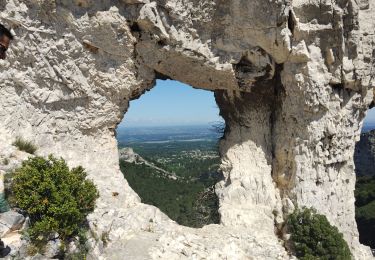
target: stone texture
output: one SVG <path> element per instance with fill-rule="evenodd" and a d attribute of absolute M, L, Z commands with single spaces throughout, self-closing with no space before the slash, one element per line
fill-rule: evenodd
<path fill-rule="evenodd" d="M 54 259 L 52 258 L 57 258 L 61 250 L 62 245 L 63 245 L 60 239 L 54 239 L 56 240 L 52 240 L 47 243 L 45 250 L 43 253 L 43 255 L 47 258 Z"/>
<path fill-rule="evenodd" d="M 375 0 L 335 0 L 257 0 L 249 1 L 201 0 L 122 0 L 114 1 L 74 0 L 6 0 L 0 2 L 0 22 L 13 29 L 16 39 L 9 51 L 8 59 L 0 62 L 0 155 L 13 149 L 10 145 L 17 135 L 37 143 L 39 155 L 53 154 L 64 157 L 71 166 L 83 165 L 98 187 L 100 195 L 95 212 L 89 216 L 92 238 L 90 255 L 92 259 L 122 259 L 126 254 L 134 259 L 285 259 L 290 258 L 277 234 L 288 212 L 296 206 L 314 207 L 343 233 L 356 259 L 371 259 L 370 250 L 359 244 L 354 215 L 354 192 L 355 179 L 353 157 L 355 143 L 359 138 L 363 119 L 374 97 L 374 26 Z M 156 79 L 172 78 L 202 89 L 214 91 L 222 115 L 226 121 L 225 135 L 220 145 L 224 180 L 216 185 L 220 201 L 221 224 L 194 229 L 179 226 L 154 207 L 140 203 L 140 199 L 129 186 L 119 170 L 115 129 L 126 111 L 130 101 L 153 87 Z M 145 246 L 138 256 L 134 252 L 141 241 Z"/>
<path fill-rule="evenodd" d="M 6 211 L 8 212 L 1 213 L 0 216 L 0 237 L 2 237 L 11 232 L 17 230 L 21 229 L 25 220 L 24 216 L 16 212 L 12 211 Z"/>
<path fill-rule="evenodd" d="M 126 148 L 119 149 L 119 159 L 125 161 L 129 163 L 142 164 L 155 170 L 160 174 L 162 174 L 166 177 L 172 179 L 177 180 L 178 176 L 173 172 L 169 172 L 157 166 L 153 163 L 145 159 L 138 154 L 134 152 L 134 150 L 130 147 L 124 147 Z"/>

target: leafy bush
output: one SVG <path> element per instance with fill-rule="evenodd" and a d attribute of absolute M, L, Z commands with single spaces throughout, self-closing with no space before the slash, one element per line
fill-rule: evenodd
<path fill-rule="evenodd" d="M 356 209 L 356 219 L 358 227 L 360 238 L 360 242 L 369 246 L 372 248 L 375 248 L 375 201 L 372 201 L 372 202 L 362 207 Z"/>
<path fill-rule="evenodd" d="M 337 227 L 332 226 L 324 215 L 317 214 L 315 210 L 304 208 L 301 210 L 297 210 L 288 217 L 287 224 L 287 230 L 291 235 L 291 249 L 299 259 L 305 260 L 309 259 L 336 260 L 351 260 L 351 254 L 348 246 L 342 235 L 338 230 Z"/>
<path fill-rule="evenodd" d="M 28 153 L 33 154 L 36 152 L 37 148 L 32 142 L 24 140 L 22 137 L 17 137 L 15 141 L 14 140 L 13 145 L 17 147 L 19 150 L 24 151 Z"/>
<path fill-rule="evenodd" d="M 357 178 L 355 192 L 356 201 L 355 203 L 357 207 L 361 207 L 364 206 L 373 201 L 375 201 L 375 176 L 358 176 Z"/>
<path fill-rule="evenodd" d="M 95 202 L 98 197 L 98 192 L 92 181 L 86 179 L 86 173 L 82 167 L 74 168 L 70 170 L 66 163 L 63 159 L 57 159 L 50 155 L 47 159 L 40 157 L 30 158 L 22 163 L 22 167 L 16 170 L 14 174 L 11 186 L 11 201 L 28 215 L 30 219 L 30 226 L 27 232 L 33 242 L 45 242 L 57 233 L 60 239 L 67 239 L 79 234 L 81 227 L 85 225 L 87 215 L 94 210 Z"/>

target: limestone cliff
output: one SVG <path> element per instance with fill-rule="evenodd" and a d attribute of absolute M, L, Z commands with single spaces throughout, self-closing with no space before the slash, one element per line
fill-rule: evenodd
<path fill-rule="evenodd" d="M 355 179 L 353 155 L 366 111 L 373 101 L 374 72 L 375 0 L 155 0 L 1 0 L 0 5 L 0 23 L 12 28 L 16 36 L 6 61 L 0 61 L 0 133 L 3 141 L 11 143 L 17 135 L 37 143 L 41 155 L 52 153 L 65 158 L 72 165 L 83 165 L 100 190 L 100 198 L 96 210 L 89 218 L 91 230 L 98 237 L 105 233 L 109 240 L 105 247 L 100 240 L 92 240 L 91 259 L 118 259 L 290 259 L 277 234 L 286 213 L 296 206 L 314 207 L 343 233 L 356 259 L 371 259 L 370 250 L 359 244 L 354 214 L 354 191 Z M 130 101 L 153 87 L 157 78 L 172 78 L 199 88 L 214 91 L 219 108 L 226 122 L 225 136 L 220 145 L 224 180 L 216 185 L 220 201 L 221 224 L 195 229 L 179 226 L 154 207 L 140 203 L 139 197 L 130 188 L 119 170 L 115 128 L 122 119 Z"/>

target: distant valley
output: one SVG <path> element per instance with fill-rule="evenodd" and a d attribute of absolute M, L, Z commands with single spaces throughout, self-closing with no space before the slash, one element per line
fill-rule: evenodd
<path fill-rule="evenodd" d="M 361 135 L 360 141 L 356 144 L 354 160 L 355 160 L 355 167 L 357 178 L 355 194 L 356 200 L 356 218 L 358 227 L 360 234 L 360 242 L 369 245 L 373 248 L 375 248 L 375 130 L 371 130 L 369 131 L 364 131 Z"/>
<path fill-rule="evenodd" d="M 360 141 L 356 144 L 354 157 L 356 169 L 356 173 L 358 176 L 371 175 L 375 175 L 375 130 L 371 130 L 362 133 Z"/>
<path fill-rule="evenodd" d="M 219 223 L 218 204 L 218 199 L 215 193 L 214 185 L 222 178 L 218 171 L 220 160 L 218 152 L 218 141 L 221 135 L 210 126 L 193 126 L 185 127 L 176 127 L 131 128 L 119 130 L 117 135 L 120 151 L 120 166 L 123 173 L 130 185 L 138 194 L 144 203 L 153 205 L 158 207 L 172 219 L 182 225 L 193 227 L 201 227 L 208 224 Z"/>
<path fill-rule="evenodd" d="M 155 127 L 131 127 L 121 128 L 117 130 L 117 138 L 120 147 L 126 146 L 130 144 L 139 143 L 153 143 L 180 142 L 215 141 L 223 135 L 217 132 L 215 126 L 207 125 L 198 125 L 196 126 L 177 126 Z"/>
<path fill-rule="evenodd" d="M 139 195 L 144 203 L 157 206 L 172 219 L 183 225 L 194 227 L 200 227 L 213 223 L 219 223 L 218 200 L 213 187 L 222 177 L 219 172 L 220 157 L 218 151 L 218 142 L 222 134 L 210 126 L 178 126 L 174 127 L 130 128 L 119 129 L 117 135 L 120 151 L 120 165 L 124 175 L 130 185 Z M 361 141 L 356 144 L 355 160 L 357 177 L 356 192 L 356 215 L 361 242 L 375 248 L 375 131 L 375 126 L 365 125 L 361 137 Z"/>

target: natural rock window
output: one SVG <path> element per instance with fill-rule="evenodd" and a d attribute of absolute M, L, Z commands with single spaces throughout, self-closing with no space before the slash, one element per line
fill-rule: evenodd
<path fill-rule="evenodd" d="M 279 236 L 288 213 L 295 207 L 314 208 L 342 233 L 355 259 L 372 259 L 371 250 L 359 243 L 354 201 L 355 179 L 353 156 L 355 145 L 359 138 L 365 112 L 374 105 L 375 19 L 375 3 L 369 0 L 353 1 L 269 1 L 261 0 L 243 1 L 173 0 L 157 1 L 123 0 L 119 1 L 67 0 L 1 0 L 0 5 L 0 23 L 13 31 L 16 38 L 7 52 L 7 59 L 0 62 L 0 160 L 5 170 L 26 158 L 12 144 L 18 135 L 37 146 L 36 155 L 54 154 L 65 159 L 71 167 L 82 165 L 96 185 L 100 195 L 94 212 L 87 217 L 93 239 L 89 255 L 96 259 L 234 259 L 290 259 Z M 115 130 L 128 107 L 128 103 L 153 85 L 155 79 L 171 78 L 201 89 L 213 91 L 222 116 L 225 120 L 225 136 L 219 145 L 223 178 L 215 187 L 220 203 L 220 224 L 194 229 L 178 225 L 155 207 L 140 202 L 139 196 L 129 186 L 120 170 Z M 196 107 L 195 102 L 190 102 L 189 109 Z"/>
<path fill-rule="evenodd" d="M 219 112 L 212 92 L 201 90 L 195 90 L 188 86 L 172 80 L 158 81 L 154 89 L 140 97 L 140 99 L 132 101 L 122 123 L 117 127 L 117 138 L 119 145 L 120 168 L 130 186 L 140 197 L 143 203 L 154 205 L 179 224 L 192 227 L 201 227 L 208 224 L 219 223 L 218 198 L 215 192 L 215 184 L 222 178 L 218 172 L 220 161 L 218 150 L 218 142 L 222 134 L 222 119 L 218 116 Z"/>

